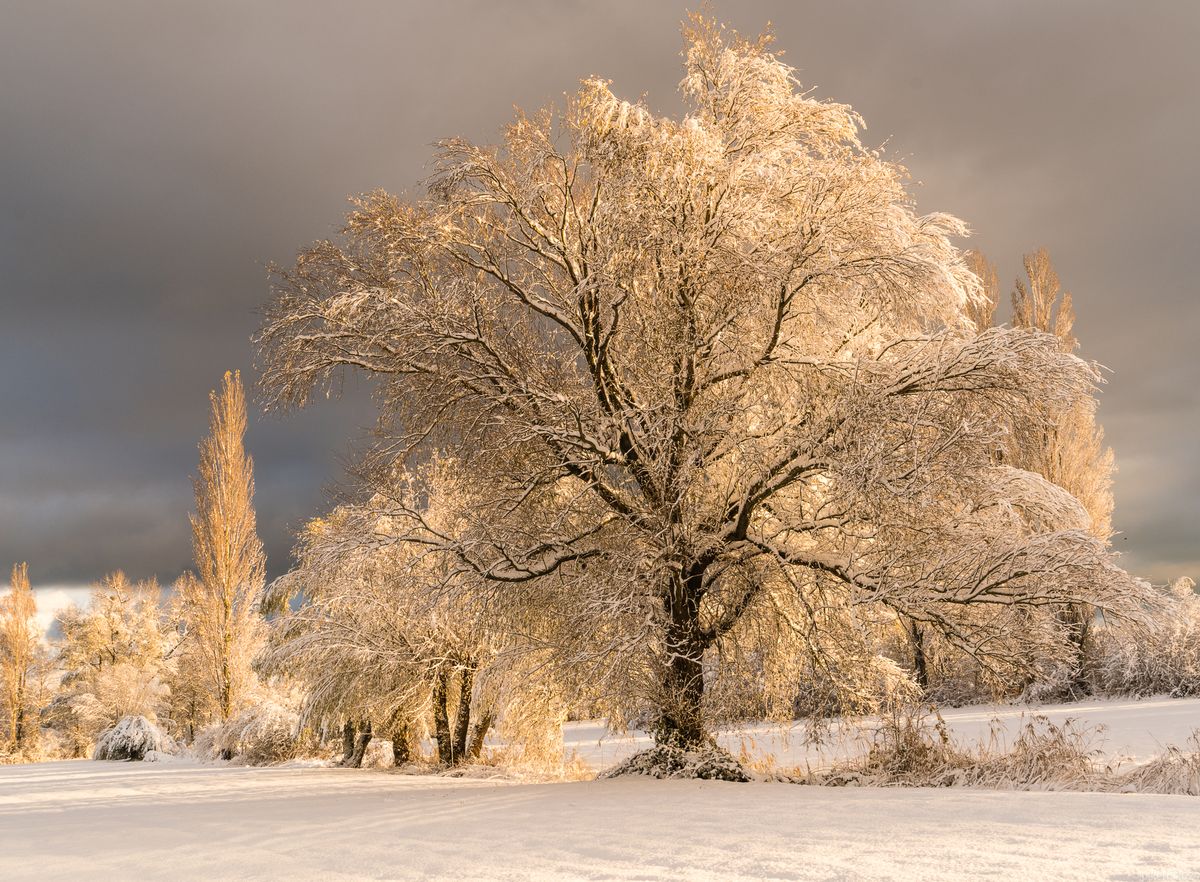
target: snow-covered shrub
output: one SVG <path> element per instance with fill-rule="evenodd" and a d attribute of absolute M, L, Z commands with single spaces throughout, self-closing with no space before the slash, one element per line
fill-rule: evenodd
<path fill-rule="evenodd" d="M 924 696 L 926 700 L 941 707 L 956 708 L 993 700 L 998 697 L 995 689 L 990 688 L 981 681 L 977 666 L 972 659 L 962 658 L 957 666 L 945 671 L 939 671 L 936 678 L 932 678 Z"/>
<path fill-rule="evenodd" d="M 726 751 L 715 745 L 697 749 L 686 749 L 670 745 L 660 745 L 637 753 L 623 762 L 600 774 L 600 778 L 613 778 L 634 775 L 642 775 L 657 778 L 674 778 L 703 779 L 745 782 L 750 780 L 749 775 L 736 759 Z"/>
<path fill-rule="evenodd" d="M 1022 704 L 1042 704 L 1077 700 L 1082 697 L 1078 688 L 1080 679 L 1078 667 L 1073 664 L 1066 663 L 1056 666 L 1025 687 L 1017 701 Z"/>
<path fill-rule="evenodd" d="M 195 757 L 202 760 L 208 760 L 220 758 L 220 749 L 218 745 L 223 724 L 213 723 L 197 731 L 189 747 L 189 752 Z"/>
<path fill-rule="evenodd" d="M 142 759 L 145 762 L 173 762 L 178 761 L 179 757 L 175 754 L 152 750 L 146 753 Z"/>
<path fill-rule="evenodd" d="M 97 742 L 94 753 L 94 760 L 142 760 L 151 751 L 166 753 L 172 745 L 169 738 L 153 723 L 144 716 L 132 715 L 122 718 L 114 727 L 102 733 Z"/>
<path fill-rule="evenodd" d="M 207 727 L 196 735 L 192 748 L 197 757 L 209 759 L 232 759 L 248 765 L 263 765 L 286 761 L 296 756 L 297 744 L 298 714 L 274 700 L 267 699 L 243 710 L 224 723 Z"/>
<path fill-rule="evenodd" d="M 1098 691 L 1109 694 L 1151 695 L 1166 694 L 1176 697 L 1200 695 L 1200 599 L 1194 591 L 1194 581 L 1185 577 L 1175 581 L 1163 592 L 1151 623 L 1143 631 L 1116 627 L 1103 627 L 1096 634 L 1092 678 Z"/>

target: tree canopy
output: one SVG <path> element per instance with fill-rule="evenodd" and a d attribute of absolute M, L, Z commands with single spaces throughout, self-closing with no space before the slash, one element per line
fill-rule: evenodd
<path fill-rule="evenodd" d="M 976 327 L 987 298 L 955 241 L 967 228 L 948 214 L 917 214 L 902 167 L 860 142 L 861 119 L 846 105 L 814 99 L 763 37 L 748 41 L 698 15 L 685 28 L 684 116 L 675 120 L 615 96 L 605 80 L 587 79 L 562 109 L 517 115 L 497 147 L 443 140 L 426 197 L 408 202 L 378 191 L 356 200 L 339 241 L 316 243 L 281 273 L 260 337 L 264 388 L 276 406 L 301 406 L 353 369 L 378 379 L 380 440 L 366 471 L 373 493 L 398 466 L 438 451 L 452 457 L 473 492 L 449 526 L 431 513 L 420 492 L 392 495 L 392 541 L 447 561 L 429 591 L 473 591 L 511 629 L 551 616 L 553 663 L 583 684 L 609 683 L 616 714 L 649 710 L 658 740 L 695 744 L 736 705 L 742 673 L 792 681 L 797 661 L 838 694 L 868 695 L 891 681 L 867 634 L 897 618 L 922 623 L 988 670 L 1010 672 L 1059 651 L 1064 628 L 1039 608 L 1084 600 L 1117 616 L 1135 611 L 1134 590 L 1069 492 L 996 456 L 1013 434 L 1093 403 L 1098 371 L 1038 328 Z"/>

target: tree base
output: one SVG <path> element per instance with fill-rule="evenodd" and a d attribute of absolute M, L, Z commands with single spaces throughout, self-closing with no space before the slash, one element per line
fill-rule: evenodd
<path fill-rule="evenodd" d="M 716 746 L 702 746 L 691 750 L 670 745 L 660 745 L 639 752 L 616 766 L 601 773 L 598 777 L 607 779 L 633 775 L 642 775 L 662 779 L 696 779 L 747 782 L 752 779 L 738 761 L 726 751 Z"/>

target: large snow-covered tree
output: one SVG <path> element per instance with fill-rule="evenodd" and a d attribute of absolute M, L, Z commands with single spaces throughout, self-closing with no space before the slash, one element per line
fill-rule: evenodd
<path fill-rule="evenodd" d="M 1101 543 L 1110 542 L 1113 504 L 1112 477 L 1115 470 L 1113 451 L 1105 446 L 1103 429 L 1098 425 L 1094 399 L 1086 397 L 1065 409 L 1052 402 L 1052 412 L 1017 424 L 995 456 L 995 460 L 1037 474 L 1076 497 L 1087 517 L 1081 524 Z M 1076 317 L 1072 295 L 1063 289 L 1046 250 L 1042 248 L 1023 256 L 1024 278 L 1018 278 L 1011 294 L 1012 310 L 1009 323 L 1016 328 L 1052 334 L 1062 352 L 1077 353 L 1080 347 L 1074 331 Z M 990 683 L 1009 692 L 1029 685 L 1030 677 L 1050 677 L 1060 688 L 1075 691 L 1086 690 L 1087 642 L 1095 612 L 1085 604 L 1072 603 L 1053 608 L 1046 613 L 1058 617 L 1069 643 L 1073 646 L 1073 656 L 1038 672 L 1026 674 L 1016 681 Z M 966 254 L 966 262 L 980 280 L 982 297 L 975 304 L 968 304 L 967 314 L 979 331 L 996 325 L 1001 289 L 995 266 L 982 253 L 971 251 Z M 917 674 L 922 686 L 929 684 L 927 670 L 937 652 L 936 646 L 927 646 L 924 628 L 909 622 L 908 629 Z M 955 658 L 953 653 L 936 664 L 954 679 L 962 678 L 962 667 L 947 662 Z"/>
<path fill-rule="evenodd" d="M 848 106 L 813 99 L 763 38 L 751 42 L 695 15 L 686 26 L 685 116 L 671 119 L 614 96 L 605 80 L 587 79 L 562 111 L 517 116 L 496 148 L 451 139 L 441 143 L 427 198 L 409 203 L 380 192 L 358 199 L 339 242 L 318 242 L 282 274 L 261 335 L 265 388 L 278 406 L 302 406 L 352 368 L 379 380 L 381 457 L 410 456 L 431 448 L 451 451 L 478 489 L 478 506 L 451 531 L 425 523 L 418 507 L 396 507 L 409 540 L 443 552 L 484 586 L 492 609 L 553 608 L 561 623 L 554 648 L 559 666 L 618 684 L 627 706 L 649 705 L 659 741 L 700 742 L 719 715 L 710 686 L 721 661 L 747 642 L 770 646 L 773 634 L 797 637 L 826 669 L 837 644 L 829 627 L 854 629 L 863 616 L 899 615 L 933 629 L 986 666 L 1017 666 L 1062 635 L 1025 626 L 1030 608 L 1082 598 L 1119 614 L 1128 600 L 1128 581 L 1090 533 L 1077 500 L 1037 474 L 994 462 L 1014 428 L 1089 402 L 1098 373 L 1043 332 L 975 326 L 966 310 L 980 301 L 980 284 L 952 240 L 966 229 L 952 216 L 916 214 L 901 168 L 859 141 L 861 120 Z"/>
<path fill-rule="evenodd" d="M 260 608 L 265 579 L 265 555 L 255 527 L 253 463 L 244 448 L 246 417 L 244 390 L 238 373 L 225 373 L 220 391 L 211 393 L 210 433 L 200 444 L 199 474 L 194 481 L 196 512 L 191 518 L 196 574 L 186 573 L 177 584 L 179 627 L 186 632 L 186 641 L 180 652 L 180 671 L 195 681 L 197 696 L 206 696 L 215 714 L 225 721 L 237 710 L 253 681 L 252 660 L 264 641 L 264 629 Z"/>

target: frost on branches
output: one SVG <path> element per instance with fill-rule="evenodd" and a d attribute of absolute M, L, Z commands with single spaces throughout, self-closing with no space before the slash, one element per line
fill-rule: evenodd
<path fill-rule="evenodd" d="M 125 716 L 112 728 L 103 733 L 97 742 L 93 757 L 97 760 L 144 760 L 149 753 L 165 753 L 171 745 L 169 740 L 158 727 L 142 716 Z"/>
<path fill-rule="evenodd" d="M 59 613 L 57 619 L 61 635 L 55 665 L 62 675 L 54 699 L 42 710 L 42 720 L 59 734 L 64 751 L 73 756 L 86 756 L 101 733 L 114 727 L 123 717 L 144 717 L 153 722 L 169 718 L 170 694 L 166 685 L 170 672 L 170 648 L 159 607 L 160 589 L 155 581 L 132 583 L 122 571 L 109 574 L 92 587 L 90 602 L 85 608 L 69 607 Z"/>
<path fill-rule="evenodd" d="M 1008 438 L 1092 403 L 1098 371 L 1037 330 L 975 326 L 984 294 L 952 239 L 966 230 L 955 217 L 915 214 L 902 169 L 859 141 L 860 119 L 848 106 L 812 99 L 763 38 L 750 43 L 697 16 L 686 30 L 685 117 L 676 121 L 615 97 L 604 80 L 586 80 L 562 111 L 517 116 L 497 148 L 444 140 L 427 198 L 411 203 L 378 192 L 356 200 L 340 241 L 316 243 L 283 273 L 261 334 L 265 388 L 279 406 L 302 406 L 352 368 L 378 380 L 381 436 L 374 480 L 435 451 L 453 458 L 472 502 L 448 524 L 429 517 L 419 494 L 392 499 L 388 541 L 430 560 L 427 590 L 465 602 L 542 653 L 567 689 L 596 698 L 617 719 L 648 711 L 658 742 L 693 746 L 752 699 L 777 715 L 815 698 L 868 707 L 904 687 L 908 677 L 879 651 L 881 636 L 912 621 L 996 678 L 1019 678 L 1068 651 L 1067 627 L 1047 610 L 1086 601 L 1113 619 L 1137 613 L 1136 588 L 1091 532 L 1079 501 L 1043 477 L 1001 462 Z"/>
<path fill-rule="evenodd" d="M 345 504 L 306 525 L 297 548 L 298 567 L 274 584 L 268 600 L 283 612 L 274 623 L 271 642 L 259 665 L 266 673 L 291 676 L 306 693 L 301 720 L 313 728 L 330 728 L 350 720 L 344 762 L 358 766 L 373 735 L 392 741 L 396 765 L 416 759 L 416 746 L 428 729 L 440 764 L 452 766 L 479 760 L 489 730 L 498 725 L 513 763 L 561 764 L 563 704 L 544 692 L 555 678 L 544 668 L 534 632 L 521 636 L 499 622 L 499 609 L 489 609 L 487 583 L 445 553 L 426 554 L 428 546 L 409 541 L 410 518 L 404 513 L 420 503 L 424 525 L 446 535 L 467 528 L 459 512 L 472 510 L 473 494 L 455 475 L 454 463 L 435 458 L 413 475 L 402 472 L 379 484 L 372 497 L 358 505 Z M 305 599 L 294 611 L 286 601 L 295 595 Z"/>

